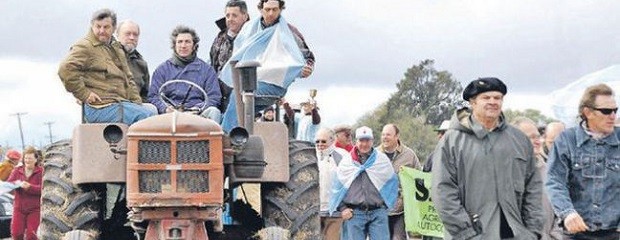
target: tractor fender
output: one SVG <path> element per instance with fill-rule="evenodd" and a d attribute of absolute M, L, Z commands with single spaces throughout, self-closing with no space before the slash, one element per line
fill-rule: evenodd
<path fill-rule="evenodd" d="M 124 183 L 126 180 L 126 167 L 127 133 L 128 125 L 121 123 L 98 123 L 96 124 L 81 124 L 74 129 L 72 142 L 73 146 L 73 171 L 72 182 L 75 184 L 90 183 Z"/>

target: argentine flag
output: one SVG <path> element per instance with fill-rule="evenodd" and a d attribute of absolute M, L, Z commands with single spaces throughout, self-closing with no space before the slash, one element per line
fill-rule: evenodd
<path fill-rule="evenodd" d="M 261 18 L 257 18 L 245 24 L 235 40 L 232 56 L 222 70 L 220 79 L 229 86 L 233 86 L 231 61 L 245 62 L 246 61 L 256 61 L 260 63 L 260 67 L 257 68 L 257 89 L 255 93 L 256 97 L 268 95 L 281 97 L 285 95 L 289 86 L 301 75 L 301 70 L 305 64 L 305 60 L 292 32 L 284 18 L 280 15 L 279 22 L 272 26 L 263 29 L 261 22 Z M 227 109 L 224 113 L 222 121 L 222 127 L 225 132 L 229 132 L 230 130 L 238 125 L 236 109 L 236 98 L 235 93 L 231 94 L 229 103 Z M 267 106 L 256 106 L 256 111 L 261 110 Z"/>
<path fill-rule="evenodd" d="M 232 86 L 232 74 L 230 61 L 236 61 L 240 62 L 251 61 L 257 61 L 261 64 L 257 71 L 257 77 L 259 81 L 271 84 L 287 89 L 300 74 L 302 69 L 305 64 L 305 60 L 292 32 L 283 16 L 280 16 L 279 22 L 272 26 L 263 29 L 261 22 L 261 18 L 254 19 L 244 25 L 234 42 L 234 47 L 232 55 L 228 62 L 223 69 L 221 79 L 230 86 Z"/>
<path fill-rule="evenodd" d="M 360 173 L 365 172 L 367 173 L 371 181 L 379 192 L 384 202 L 389 209 L 393 208 L 398 196 L 398 178 L 388 157 L 384 154 L 378 152 L 375 148 L 364 164 L 361 164 L 351 158 L 343 158 L 338 167 L 338 170 L 332 186 L 333 195 L 329 203 L 329 211 L 330 215 L 336 211 L 338 206 L 342 201 L 346 195 L 353 181 Z M 350 152 L 356 152 L 355 148 Z"/>

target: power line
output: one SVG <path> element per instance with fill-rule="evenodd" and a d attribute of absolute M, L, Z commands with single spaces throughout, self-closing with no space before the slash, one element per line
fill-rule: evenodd
<path fill-rule="evenodd" d="M 21 121 L 21 116 L 27 114 L 27 112 L 19 112 L 11 115 L 12 116 L 17 116 L 18 122 L 18 124 L 20 132 L 22 151 L 26 148 L 25 147 L 23 133 Z"/>
<path fill-rule="evenodd" d="M 44 122 L 44 124 L 48 126 L 49 136 L 48 134 L 50 143 L 51 145 L 53 142 L 53 138 L 51 125 L 55 123 L 53 122 Z"/>

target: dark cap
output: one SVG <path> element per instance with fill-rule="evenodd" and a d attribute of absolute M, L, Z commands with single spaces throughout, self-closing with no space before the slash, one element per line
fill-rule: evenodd
<path fill-rule="evenodd" d="M 463 99 L 467 101 L 471 98 L 483 92 L 496 91 L 501 92 L 504 96 L 507 92 L 507 87 L 502 81 L 497 78 L 491 77 L 485 78 L 480 78 L 469 83 L 463 92 Z"/>

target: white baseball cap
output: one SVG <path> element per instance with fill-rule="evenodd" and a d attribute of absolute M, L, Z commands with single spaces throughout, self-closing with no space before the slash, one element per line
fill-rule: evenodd
<path fill-rule="evenodd" d="M 374 139 L 373 132 L 372 134 L 372 129 L 366 126 L 362 126 L 362 127 L 356 129 L 355 134 L 356 139 L 360 140 L 363 139 Z"/>

